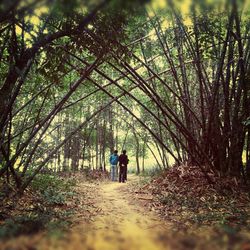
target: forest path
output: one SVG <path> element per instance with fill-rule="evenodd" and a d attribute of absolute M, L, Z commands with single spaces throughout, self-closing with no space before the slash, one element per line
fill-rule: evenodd
<path fill-rule="evenodd" d="M 54 232 L 54 236 L 50 236 L 45 232 L 38 233 L 31 236 L 24 235 L 5 242 L 0 242 L 0 250 L 81 250 L 163 250 L 172 249 L 177 250 L 188 249 L 177 246 L 175 237 L 172 237 L 171 226 L 159 218 L 157 215 L 145 208 L 144 196 L 141 202 L 135 198 L 135 194 L 131 192 L 130 184 L 134 182 L 138 182 L 139 177 L 134 175 L 128 175 L 128 183 L 122 183 L 106 181 L 90 183 L 80 179 L 77 185 L 77 191 L 79 198 L 79 209 L 73 217 L 73 226 L 66 232 L 62 234 Z"/>
<path fill-rule="evenodd" d="M 86 249 L 97 250 L 101 249 L 106 250 L 156 250 L 167 249 L 164 235 L 166 235 L 166 226 L 160 218 L 151 212 L 148 211 L 134 199 L 129 192 L 127 183 L 110 182 L 106 183 L 100 183 L 99 190 L 96 199 L 97 205 L 99 209 L 99 212 L 92 223 L 86 227 L 85 224 L 80 224 L 72 230 L 77 230 L 83 232 L 85 240 L 84 244 Z M 128 182 L 136 181 L 137 177 L 133 175 L 128 175 Z"/>

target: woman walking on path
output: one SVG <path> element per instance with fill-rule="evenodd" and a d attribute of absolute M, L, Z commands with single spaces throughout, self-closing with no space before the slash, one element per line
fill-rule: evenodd
<path fill-rule="evenodd" d="M 117 153 L 119 152 L 116 149 L 113 154 L 111 154 L 109 161 L 110 161 L 111 167 L 111 179 L 112 181 L 116 181 L 117 179 L 117 174 L 116 176 L 117 168 L 118 160 L 119 158 Z"/>

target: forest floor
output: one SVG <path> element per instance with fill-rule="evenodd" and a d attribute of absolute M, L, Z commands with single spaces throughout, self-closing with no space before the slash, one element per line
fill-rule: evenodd
<path fill-rule="evenodd" d="M 78 182 L 77 188 L 78 195 L 82 195 L 85 199 L 82 209 L 78 209 L 76 214 L 72 218 L 73 225 L 67 232 L 62 235 L 51 237 L 44 233 L 38 233 L 31 236 L 20 236 L 14 239 L 0 243 L 0 249 L 10 249 L 14 250 L 29 249 L 63 249 L 114 250 L 122 249 L 127 250 L 157 250 L 166 249 L 166 237 L 163 235 L 167 235 L 168 225 L 161 220 L 161 218 L 151 211 L 149 211 L 129 193 L 128 184 L 115 182 L 104 181 L 95 183 Z M 137 181 L 138 177 L 134 175 L 129 175 L 129 184 Z"/>
<path fill-rule="evenodd" d="M 76 202 L 77 208 L 75 213 L 71 218 L 71 226 L 63 233 L 49 235 L 47 232 L 39 232 L 28 236 L 21 235 L 12 239 L 0 242 L 0 250 L 7 249 L 17 250 L 28 249 L 32 250 L 53 249 L 60 249 L 113 250 L 138 250 L 185 249 L 234 249 L 249 250 L 250 246 L 248 242 L 231 245 L 230 240 L 226 234 L 216 234 L 216 237 L 210 237 L 215 233 L 209 229 L 198 230 L 191 227 L 187 230 L 178 230 L 175 222 L 164 219 L 149 205 L 152 204 L 153 197 L 148 193 L 141 193 L 136 191 L 135 187 L 140 181 L 138 176 L 132 175 L 128 175 L 128 183 L 121 183 L 106 181 L 87 182 L 79 178 L 76 187 L 77 195 L 79 199 Z M 59 207 L 62 211 L 65 207 Z M 222 238 L 224 242 L 221 243 Z"/>

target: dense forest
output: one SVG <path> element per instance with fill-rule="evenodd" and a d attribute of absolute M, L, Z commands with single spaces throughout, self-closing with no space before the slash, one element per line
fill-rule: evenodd
<path fill-rule="evenodd" d="M 60 1 L 52 2 L 25 2 L 16 1 L 12 3 L 2 2 L 1 21 L 1 121 L 1 164 L 0 175 L 21 192 L 26 188 L 38 172 L 44 170 L 49 166 L 52 171 L 74 171 L 87 166 L 106 169 L 105 157 L 116 148 L 127 147 L 136 157 L 137 172 L 140 172 L 140 158 L 145 158 L 147 151 L 155 157 L 159 166 L 167 169 L 173 161 L 177 164 L 187 161 L 200 167 L 210 182 L 208 172 L 212 171 L 222 176 L 245 176 L 250 163 L 249 109 L 249 20 L 246 6 L 233 0 L 231 4 L 221 3 L 207 5 L 203 2 L 195 2 L 181 8 L 185 3 L 166 3 L 166 7 L 152 3 L 146 9 L 142 3 L 122 3 L 118 1 L 96 4 Z"/>
<path fill-rule="evenodd" d="M 150 168 L 169 169 L 184 164 L 196 166 L 209 184 L 213 184 L 225 178 L 248 184 L 250 174 L 250 3 L 246 1 L 189 1 L 185 0 L 179 1 L 124 1 L 116 0 L 110 1 L 22 0 L 4 1 L 0 2 L 0 178 L 1 201 L 8 197 L 21 197 L 25 191 L 39 174 L 57 174 L 89 170 L 109 171 L 109 155 L 116 149 L 120 151 L 126 149 L 131 160 L 130 166 L 138 175 Z"/>

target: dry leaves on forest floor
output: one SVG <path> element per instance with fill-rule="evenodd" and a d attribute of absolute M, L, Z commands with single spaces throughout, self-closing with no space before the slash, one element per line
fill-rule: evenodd
<path fill-rule="evenodd" d="M 24 234 L 32 234 L 44 231 L 52 232 L 60 230 L 63 231 L 77 223 L 84 221 L 90 221 L 98 212 L 98 210 L 93 199 L 98 188 L 98 181 L 95 180 L 99 178 L 99 176 L 102 181 L 106 179 L 105 173 L 98 173 L 101 171 L 94 171 L 87 176 L 81 172 L 77 172 L 72 174 L 66 173 L 58 174 L 56 177 L 51 175 L 42 175 L 34 182 L 32 187 L 29 187 L 21 198 L 6 197 L 0 206 L 0 239 L 5 239 L 11 237 L 15 237 Z M 47 186 L 43 189 L 41 185 Z"/>
<path fill-rule="evenodd" d="M 199 231 L 188 219 L 193 214 L 192 206 L 187 206 L 180 209 L 179 200 L 171 197 L 171 203 L 163 203 L 161 198 L 167 192 L 171 193 L 180 191 L 180 199 L 187 197 L 197 198 L 199 202 L 201 197 L 207 197 L 210 193 L 210 191 L 204 196 L 206 192 L 193 195 L 194 191 L 187 190 L 187 186 L 191 189 L 192 185 L 189 182 L 184 182 L 189 184 L 185 186 L 181 180 L 187 180 L 188 171 L 180 170 L 180 174 L 173 174 L 172 169 L 170 172 L 156 178 L 151 182 L 144 183 L 135 189 L 135 183 L 138 183 L 138 176 L 128 176 L 128 183 L 132 183 L 132 185 L 123 184 L 108 182 L 86 182 L 85 178 L 80 172 L 70 176 L 64 174 L 63 178 L 69 179 L 76 184 L 71 190 L 75 195 L 66 200 L 66 204 L 58 204 L 57 208 L 62 211 L 68 208 L 73 208 L 75 212 L 71 218 L 71 226 L 75 225 L 71 230 L 64 235 L 60 244 L 70 244 L 70 249 L 82 249 L 78 247 L 84 245 L 88 234 L 92 240 L 88 243 L 91 245 L 94 241 L 97 244 L 111 244 L 106 234 L 107 230 L 112 235 L 112 239 L 120 243 L 120 234 L 115 226 L 111 231 L 111 225 L 116 225 L 120 227 L 122 233 L 135 234 L 134 228 L 137 226 L 138 230 L 142 238 L 149 238 L 147 234 L 151 235 L 156 234 L 154 230 L 158 229 L 161 233 L 156 235 L 158 240 L 169 246 L 169 249 L 212 249 L 238 249 L 245 250 L 249 249 L 250 243 L 244 235 L 235 234 L 232 230 L 227 232 L 218 230 L 210 227 Z M 11 249 L 20 249 L 19 246 L 24 243 L 28 246 L 44 246 L 53 248 L 49 238 L 36 233 L 31 242 L 29 237 L 16 238 L 13 242 L 6 242 L 5 246 L 16 246 Z M 151 222 L 148 211 L 143 205 L 148 205 L 151 209 L 160 212 L 165 219 L 166 223 L 156 216 Z M 93 229 L 83 236 L 83 230 L 92 229 L 85 226 L 94 218 Z M 220 201 L 220 193 L 215 187 L 211 187 L 217 192 L 218 201 Z M 171 215 L 165 213 L 168 209 L 173 212 Z M 184 225 L 186 230 L 180 230 L 180 225 Z M 171 184 L 170 177 L 175 182 L 175 186 Z M 204 183 L 205 190 L 209 190 L 209 187 Z M 202 208 L 200 209 L 205 214 L 206 210 Z M 166 226 L 166 230 L 162 230 L 162 226 Z M 142 229 L 142 224 L 146 229 L 146 231 Z M 102 234 L 104 241 L 100 239 Z M 102 248 L 90 248 L 93 249 L 104 249 Z M 173 228 L 177 232 L 172 232 Z M 199 205 L 202 207 L 204 202 Z M 176 213 L 174 208 L 176 204 Z M 122 249 L 131 249 L 127 247 Z M 63 245 L 61 249 L 65 249 Z M 123 237 L 128 238 L 123 234 Z M 172 223 L 169 222 L 171 218 Z"/>
<path fill-rule="evenodd" d="M 184 164 L 168 170 L 151 180 L 146 181 L 141 178 L 145 183 L 138 183 L 130 186 L 130 191 L 133 191 L 135 197 L 151 209 L 157 212 L 168 221 L 172 221 L 173 226 L 176 230 L 201 232 L 205 229 L 211 237 L 217 237 L 220 241 L 222 235 L 228 238 L 228 242 L 236 237 L 239 240 L 250 238 L 249 217 L 250 206 L 249 201 L 249 187 L 243 184 L 236 179 L 224 178 L 220 178 L 211 173 L 209 175 L 215 184 L 209 184 L 203 174 L 198 167 L 190 166 Z"/>

